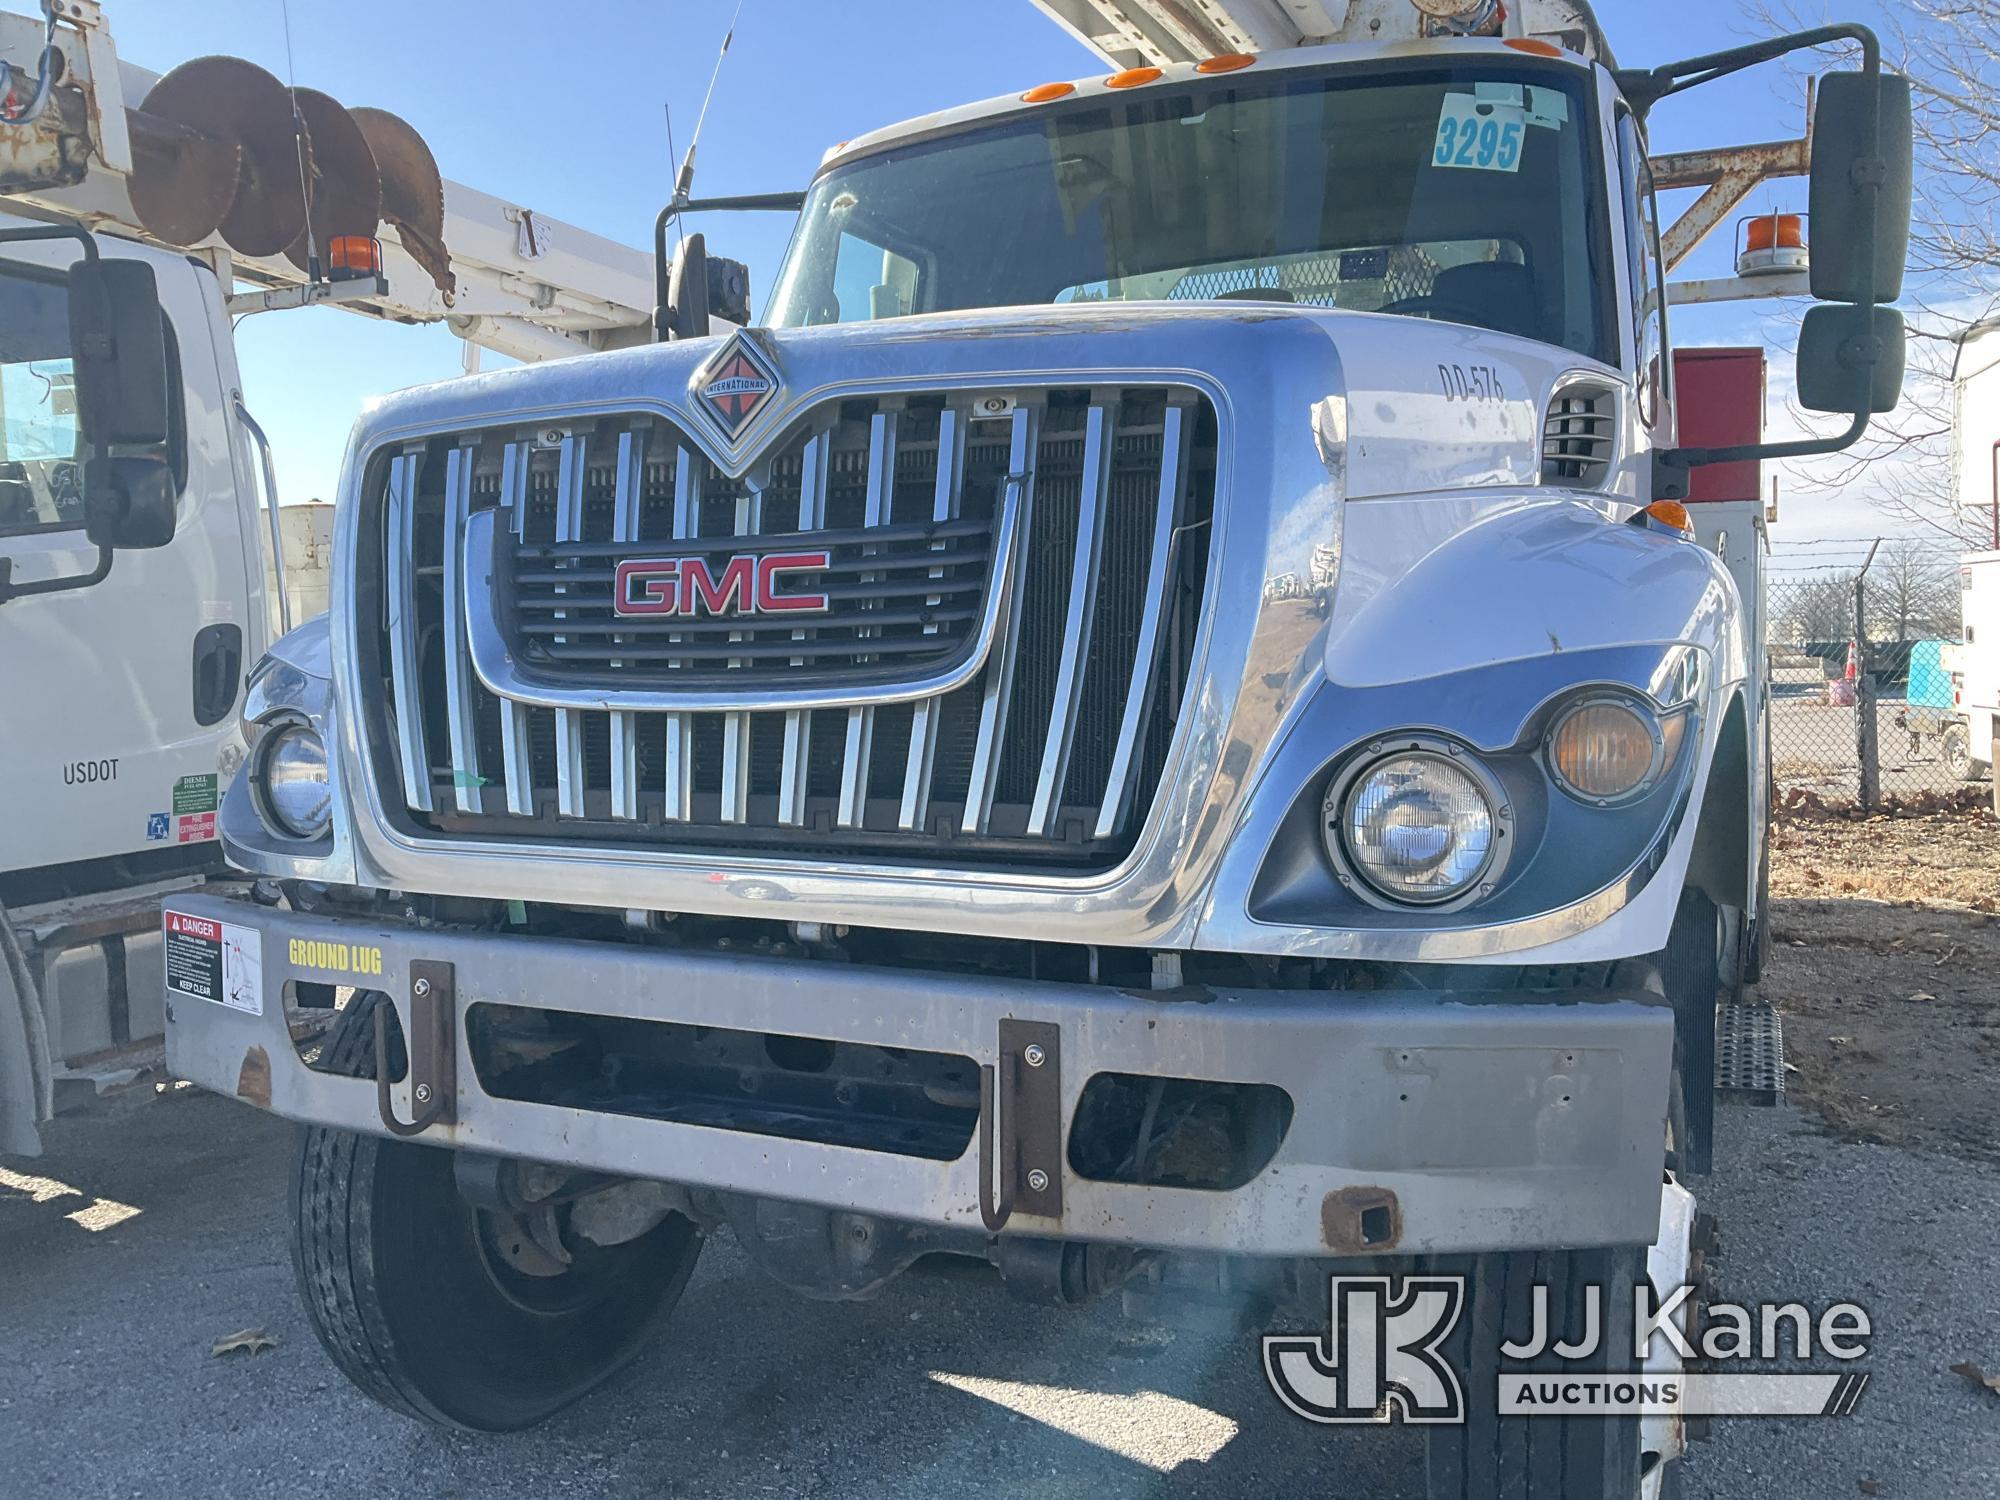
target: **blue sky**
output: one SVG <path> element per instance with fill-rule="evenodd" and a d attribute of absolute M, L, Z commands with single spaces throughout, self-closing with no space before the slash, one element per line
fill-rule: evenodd
<path fill-rule="evenodd" d="M 623 242 L 642 247 L 672 179 L 663 110 L 669 103 L 683 151 L 736 0 L 568 0 L 350 0 L 322 6 L 299 0 L 290 7 L 296 80 L 351 104 L 375 104 L 401 113 L 428 139 L 446 176 Z M 1100 70 L 1093 56 L 1023 0 L 977 5 L 968 0 L 748 0 L 702 137 L 696 191 L 712 195 L 803 186 L 830 144 L 914 114 Z M 286 500 L 330 496 L 346 431 L 367 397 L 459 372 L 459 344 L 444 329 L 391 326 L 326 308 L 245 319 L 237 336 L 247 398 L 275 441 Z M 158 71 L 207 53 L 237 53 L 287 77 L 284 19 L 278 0 L 114 0 L 107 6 L 122 55 Z M 1797 135 L 1803 102 L 1776 66 L 1661 104 L 1652 125 L 1656 151 Z M 1608 0 L 1602 6 L 1621 63 L 1636 66 L 1731 45 L 1758 35 L 1736 5 L 1700 0 L 1644 7 Z M 769 288 L 788 224 L 782 215 L 720 217 L 705 225 L 712 249 L 750 261 L 757 304 Z M 1677 343 L 1759 342 L 1759 314 L 1741 306 L 1676 314 Z M 1768 184 L 1747 207 L 1804 206 L 1804 183 Z M 1726 274 L 1729 252 L 1721 234 L 1679 274 Z"/>

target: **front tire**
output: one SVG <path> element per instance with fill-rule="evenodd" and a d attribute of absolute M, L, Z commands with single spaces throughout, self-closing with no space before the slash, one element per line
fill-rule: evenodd
<path fill-rule="evenodd" d="M 634 1358 L 676 1305 L 699 1253 L 701 1237 L 689 1220 L 672 1214 L 632 1242 L 606 1247 L 577 1242 L 569 1269 L 556 1276 L 524 1274 L 500 1251 L 492 1218 L 473 1208 L 456 1190 L 451 1152 L 436 1147 L 318 1127 L 300 1131 L 291 1188 L 292 1258 L 302 1300 L 319 1340 L 336 1365 L 361 1391 L 400 1414 L 451 1428 L 497 1433 L 531 1426 L 583 1396 Z M 373 1015 L 385 997 L 363 993 L 347 1006 L 329 1039 L 323 1068 L 347 1076 L 374 1076 Z M 392 1026 L 392 1052 L 402 1048 Z"/>
<path fill-rule="evenodd" d="M 1601 1287 L 1602 1335 L 1592 1356 L 1565 1361 L 1550 1354 L 1507 1369 L 1543 1369 L 1570 1377 L 1632 1368 L 1632 1288 L 1645 1273 L 1645 1251 L 1641 1246 L 1614 1249 L 1522 1252 L 1443 1260 L 1428 1269 L 1467 1277 L 1465 1312 L 1442 1348 L 1453 1367 L 1463 1375 L 1466 1423 L 1427 1428 L 1427 1495 L 1429 1500 L 1626 1500 L 1639 1495 L 1643 1469 L 1639 1417 L 1500 1416 L 1496 1405 L 1502 1341 L 1526 1342 L 1533 1326 L 1533 1287 L 1547 1285 L 1550 1339 L 1575 1338 L 1584 1325 L 1584 1287 Z"/>

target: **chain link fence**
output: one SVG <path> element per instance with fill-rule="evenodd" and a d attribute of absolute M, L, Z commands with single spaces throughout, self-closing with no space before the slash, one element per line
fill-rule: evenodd
<path fill-rule="evenodd" d="M 1957 798 L 1989 775 L 1984 760 L 1975 760 L 1955 697 L 1960 606 L 1956 566 L 1925 557 L 1916 568 L 1895 557 L 1867 569 L 1827 569 L 1772 575 L 1767 584 L 1772 763 L 1781 805 L 1812 799 L 1833 806 L 1876 806 Z"/>

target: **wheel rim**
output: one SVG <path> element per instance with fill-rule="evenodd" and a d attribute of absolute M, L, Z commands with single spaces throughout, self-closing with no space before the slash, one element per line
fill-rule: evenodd
<path fill-rule="evenodd" d="M 1683 1281 L 1698 1286 L 1688 1316 L 1689 1338 L 1698 1336 L 1705 1293 L 1699 1289 L 1706 1278 L 1705 1257 L 1698 1247 L 1697 1212 L 1694 1200 L 1671 1176 L 1663 1185 L 1659 1235 L 1647 1256 L 1646 1271 L 1657 1297 L 1664 1299 Z M 1683 1456 L 1689 1435 L 1681 1418 L 1650 1416 L 1641 1418 L 1640 1468 L 1634 1492 L 1642 1497 L 1661 1495 L 1669 1468 Z M 1683 1372 L 1682 1362 L 1667 1346 L 1656 1343 L 1646 1368 Z"/>
<path fill-rule="evenodd" d="M 552 1272 L 522 1269 L 539 1254 L 558 1266 L 521 1221 L 514 1216 L 467 1208 L 472 1220 L 470 1231 L 479 1264 L 494 1292 L 519 1309 L 535 1316 L 554 1316 L 578 1311 L 603 1298 L 615 1278 L 592 1273 L 595 1256 L 586 1251 L 568 1265 Z"/>

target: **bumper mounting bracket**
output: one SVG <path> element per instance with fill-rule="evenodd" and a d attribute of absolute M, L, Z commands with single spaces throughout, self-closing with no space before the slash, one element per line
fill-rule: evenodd
<path fill-rule="evenodd" d="M 1059 1026 L 1010 1018 L 999 1021 L 999 1060 L 982 1067 L 979 1130 L 980 1214 L 988 1233 L 998 1233 L 1016 1210 L 1060 1220 L 1063 1210 L 1063 1135 Z"/>
<path fill-rule="evenodd" d="M 452 1124 L 456 1119 L 455 976 L 451 963 L 414 958 L 410 965 L 410 1018 L 408 1056 L 416 1118 L 406 1123 L 397 1118 L 391 1095 L 391 1072 L 387 1042 L 388 1005 L 379 1005 L 374 1013 L 377 1105 L 384 1127 L 399 1137 L 416 1136 L 436 1123 Z"/>

